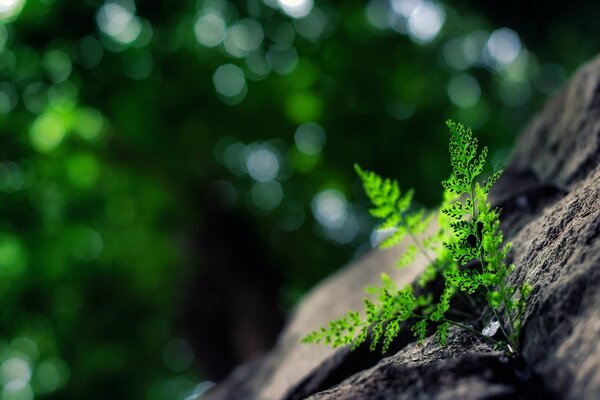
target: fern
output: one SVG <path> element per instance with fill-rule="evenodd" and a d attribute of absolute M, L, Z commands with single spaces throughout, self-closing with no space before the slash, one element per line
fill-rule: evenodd
<path fill-rule="evenodd" d="M 309 343 L 325 343 L 335 346 L 350 345 L 354 348 L 362 344 L 370 337 L 370 349 L 375 350 L 381 342 L 382 351 L 386 352 L 404 325 L 408 325 L 419 343 L 423 342 L 431 326 L 439 343 L 445 346 L 450 326 L 455 326 L 481 336 L 503 348 L 510 354 L 518 353 L 519 335 L 530 287 L 525 284 L 517 289 L 507 283 L 514 266 L 505 262 L 511 243 L 504 244 L 502 232 L 499 228 L 499 210 L 492 207 L 487 200 L 489 190 L 502 173 L 498 170 L 480 184 L 488 153 L 487 146 L 479 150 L 478 141 L 469 129 L 458 123 L 447 121 L 450 134 L 450 160 L 452 175 L 441 183 L 445 190 L 441 210 L 438 216 L 438 231 L 424 239 L 418 239 L 427 229 L 433 215 L 422 208 L 416 208 L 412 203 L 414 192 L 410 189 L 403 194 L 397 181 L 382 178 L 373 172 L 366 171 L 355 164 L 355 170 L 361 179 L 367 196 L 372 204 L 370 214 L 381 220 L 379 229 L 392 229 L 393 233 L 380 243 L 380 247 L 389 247 L 399 244 L 408 234 L 413 240 L 396 265 L 403 268 L 413 262 L 420 251 L 428 261 L 428 265 L 418 280 L 419 287 L 426 289 L 428 283 L 439 277 L 444 281 L 444 290 L 435 304 L 431 292 L 415 296 L 412 284 L 400 289 L 383 273 L 381 285 L 369 291 L 378 298 L 375 302 L 365 298 L 363 317 L 357 312 L 353 312 L 306 336 L 303 341 Z M 499 326 L 505 341 L 495 339 L 447 316 L 452 310 L 452 298 L 461 296 L 471 303 L 486 301 L 491 311 L 490 321 Z M 466 263 L 477 264 L 480 268 L 464 268 Z"/>
<path fill-rule="evenodd" d="M 374 351 L 383 340 L 383 352 L 387 351 L 393 340 L 398 335 L 400 328 L 400 323 L 414 317 L 414 311 L 417 301 L 410 285 L 400 291 L 393 281 L 386 275 L 382 274 L 380 287 L 374 289 L 378 298 L 378 304 L 366 299 L 364 300 L 365 318 L 361 320 L 357 312 L 350 312 L 340 319 L 330 322 L 328 327 L 324 327 L 306 336 L 302 341 L 308 343 L 325 343 L 337 347 L 350 344 L 354 348 L 366 341 L 370 327 L 370 349 Z"/>

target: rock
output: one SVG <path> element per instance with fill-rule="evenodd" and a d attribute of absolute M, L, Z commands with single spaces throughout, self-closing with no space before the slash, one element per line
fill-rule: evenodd
<path fill-rule="evenodd" d="M 530 296 L 523 334 L 523 357 L 532 370 L 543 378 L 549 390 L 566 399 L 587 399 L 600 398 L 600 167 L 597 167 L 588 178 L 576 185 L 568 195 L 531 221 L 513 239 L 514 264 L 520 266 L 513 275 L 515 283 L 528 282 L 534 289 Z"/>
<path fill-rule="evenodd" d="M 580 68 L 567 87 L 549 101 L 543 111 L 536 116 L 521 136 L 512 154 L 511 169 L 531 170 L 542 183 L 550 183 L 566 190 L 579 180 L 584 179 L 600 162 L 600 139 L 599 135 L 600 125 L 600 58 L 596 58 L 581 68 Z"/>
<path fill-rule="evenodd" d="M 343 315 L 349 311 L 362 309 L 365 287 L 379 284 L 380 274 L 384 272 L 397 282 L 404 285 L 412 282 L 419 274 L 426 263 L 422 254 L 415 264 L 422 267 L 401 270 L 392 268 L 400 255 L 406 250 L 408 242 L 391 249 L 371 251 L 322 282 L 305 295 L 290 318 L 273 350 L 262 358 L 237 369 L 223 382 L 208 393 L 207 398 L 211 400 L 228 399 L 280 399 L 287 395 L 289 399 L 296 398 L 298 392 L 306 393 L 305 385 L 319 388 L 331 381 L 340 382 L 335 377 L 338 369 L 344 369 L 344 362 L 347 357 L 357 359 L 356 355 L 345 349 L 332 350 L 328 347 L 302 344 L 300 340 L 308 333 Z M 350 363 L 353 367 L 342 373 L 342 379 L 352 373 L 377 362 L 379 358 L 377 354 L 366 352 L 365 360 Z M 318 368 L 322 363 L 326 365 Z M 308 394 L 314 393 L 311 389 Z"/>
<path fill-rule="evenodd" d="M 351 399 L 456 399 L 515 399 L 520 397 L 520 382 L 510 361 L 500 353 L 495 351 L 487 344 L 471 335 L 454 330 L 450 336 L 446 347 L 441 348 L 432 337 L 428 338 L 422 347 L 413 343 L 394 355 L 384 359 L 373 368 L 350 377 L 335 387 L 311 396 L 310 400 Z"/>
<path fill-rule="evenodd" d="M 308 294 L 295 311 L 275 348 L 263 358 L 240 368 L 208 395 L 207 399 L 297 399 L 309 397 L 313 399 L 547 399 L 600 399 L 600 234 L 600 57 L 580 68 L 566 88 L 553 98 L 523 133 L 517 143 L 508 168 L 491 195 L 495 203 L 502 207 L 503 229 L 513 244 L 511 256 L 516 268 L 511 278 L 515 285 L 527 282 L 532 288 L 522 332 L 522 361 L 517 364 L 464 331 L 452 331 L 447 348 L 440 348 L 430 337 L 422 347 L 412 343 L 409 337 L 398 339 L 389 357 L 382 358 L 360 349 L 352 353 L 345 349 L 333 351 L 323 346 L 310 346 L 298 344 L 303 335 L 352 309 L 359 309 L 364 287 L 376 283 L 380 272 L 389 272 L 399 285 L 411 282 L 427 263 L 425 259 L 418 260 L 415 267 L 398 271 L 392 268 L 399 251 L 373 251 L 325 281 Z"/>

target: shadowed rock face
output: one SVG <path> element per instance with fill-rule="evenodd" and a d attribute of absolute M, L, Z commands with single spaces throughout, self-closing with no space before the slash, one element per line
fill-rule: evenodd
<path fill-rule="evenodd" d="M 441 348 L 430 336 L 422 347 L 413 343 L 391 356 L 382 360 L 373 368 L 354 375 L 334 387 L 310 396 L 311 400 L 350 399 L 418 399 L 422 398 L 469 399 L 514 399 L 523 394 L 522 385 L 514 367 L 509 360 L 500 353 L 492 350 L 491 346 L 470 335 L 455 331 L 449 336 L 447 347 Z"/>
<path fill-rule="evenodd" d="M 422 347 L 412 343 L 409 336 L 401 336 L 385 359 L 362 348 L 350 353 L 347 349 L 331 350 L 322 346 L 309 346 L 298 343 L 303 335 L 352 309 L 359 309 L 363 295 L 362 288 L 377 282 L 380 271 L 390 273 L 400 286 L 413 281 L 426 263 L 425 259 L 418 260 L 415 267 L 398 271 L 392 267 L 401 249 L 371 252 L 322 283 L 306 296 L 290 319 L 276 347 L 262 359 L 240 368 L 208 394 L 207 399 L 410 399 L 600 399 L 600 57 L 579 70 L 565 89 L 550 101 L 519 138 L 507 170 L 496 186 L 491 198 L 503 209 L 503 229 L 513 244 L 511 256 L 517 268 L 511 278 L 514 284 L 529 283 L 533 288 L 528 304 L 522 335 L 522 360 L 517 364 L 465 332 L 452 331 L 447 348 L 440 348 L 430 337 Z"/>

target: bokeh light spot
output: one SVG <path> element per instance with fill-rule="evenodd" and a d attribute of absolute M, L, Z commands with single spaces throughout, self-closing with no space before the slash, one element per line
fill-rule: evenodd
<path fill-rule="evenodd" d="M 47 93 L 48 99 L 48 104 L 57 110 L 70 113 L 76 106 L 78 98 L 78 89 L 76 85 L 68 80 L 50 86 Z"/>
<path fill-rule="evenodd" d="M 230 100 L 229 104 L 235 104 L 241 102 L 247 90 L 245 76 L 243 70 L 235 65 L 231 64 L 226 64 L 218 67 L 213 76 L 213 83 L 218 94 Z"/>
<path fill-rule="evenodd" d="M 352 212 L 350 206 L 345 197 L 342 193 L 334 189 L 327 189 L 316 195 L 312 202 L 312 208 L 313 214 L 322 227 L 326 237 L 339 244 L 346 244 L 352 241 L 357 235 L 359 228 L 358 222 Z"/>
<path fill-rule="evenodd" d="M 27 257 L 25 249 L 20 241 L 14 236 L 5 233 L 0 235 L 0 276 L 7 278 L 14 278 L 21 274 L 25 268 L 27 263 Z"/>
<path fill-rule="evenodd" d="M 410 17 L 419 11 L 420 7 L 424 4 L 422 0 L 389 0 L 393 11 L 406 18 Z"/>
<path fill-rule="evenodd" d="M 80 260 L 86 262 L 92 261 L 98 258 L 102 252 L 104 245 L 101 235 L 95 230 L 88 228 L 79 228 L 72 231 L 71 250 L 73 255 Z"/>
<path fill-rule="evenodd" d="M 39 363 L 36 369 L 35 375 L 35 379 L 40 392 L 43 394 L 53 392 L 61 388 L 68 382 L 70 375 L 69 367 L 66 362 L 58 358 L 50 358 Z"/>
<path fill-rule="evenodd" d="M 2 384 L 7 385 L 12 382 L 17 381 L 27 383 L 31 378 L 32 372 L 31 367 L 28 361 L 22 358 L 14 356 L 7 359 L 0 365 L 0 380 Z"/>
<path fill-rule="evenodd" d="M 26 181 L 25 175 L 23 169 L 19 165 L 11 161 L 7 161 L 0 163 L 0 191 L 7 193 L 13 193 L 18 191 L 24 188 Z"/>
<path fill-rule="evenodd" d="M 299 60 L 298 54 L 294 47 L 290 46 L 275 45 L 270 48 L 267 53 L 266 56 L 267 61 L 272 70 L 281 75 L 285 75 L 293 72 L 297 65 Z"/>
<path fill-rule="evenodd" d="M 458 70 L 463 70 L 468 68 L 471 66 L 472 60 L 467 59 L 463 50 L 464 42 L 464 38 L 458 37 L 460 38 L 454 38 L 450 40 L 444 45 L 443 50 L 444 61 L 451 67 Z"/>
<path fill-rule="evenodd" d="M 262 50 L 259 49 L 252 52 L 245 58 L 246 64 L 250 72 L 249 79 L 258 80 L 263 79 L 271 72 L 271 68 L 267 62 L 265 54 Z"/>
<path fill-rule="evenodd" d="M 418 43 L 426 43 L 432 41 L 437 36 L 445 21 L 445 13 L 443 7 L 440 5 L 429 2 L 424 2 L 417 6 L 408 19 L 408 32 L 411 39 Z"/>
<path fill-rule="evenodd" d="M 227 30 L 227 32 L 223 41 L 225 49 L 229 54 L 237 58 L 241 58 L 246 56 L 252 51 L 257 49 L 262 43 L 264 36 L 261 24 L 255 20 L 249 19 L 245 19 L 238 22 Z"/>
<path fill-rule="evenodd" d="M 61 82 L 67 79 L 71 73 L 72 69 L 72 63 L 70 57 L 62 50 L 55 49 L 47 52 L 42 59 L 41 62 L 47 73 L 50 80 L 56 83 Z"/>
<path fill-rule="evenodd" d="M 46 153 L 51 151 L 58 147 L 66 135 L 66 127 L 62 117 L 54 112 L 49 112 L 41 115 L 35 120 L 30 129 L 30 138 L 33 148 L 40 152 Z"/>
<path fill-rule="evenodd" d="M 306 16 L 302 18 L 296 19 L 293 21 L 296 32 L 305 38 L 312 41 L 316 41 L 321 38 L 326 31 L 329 25 L 328 19 L 324 12 L 317 8 L 313 8 L 311 12 Z"/>
<path fill-rule="evenodd" d="M 387 0 L 370 0 L 365 9 L 365 13 L 368 21 L 374 27 L 382 30 L 388 28 L 389 26 L 390 2 Z"/>
<path fill-rule="evenodd" d="M 14 380 L 5 385 L 1 393 L 1 400 L 34 400 L 34 393 L 31 387 L 27 382 L 19 380 Z"/>
<path fill-rule="evenodd" d="M 470 65 L 477 65 L 482 63 L 482 54 L 484 50 L 489 36 L 488 33 L 482 30 L 477 30 L 466 35 L 463 41 L 462 49 L 465 60 L 466 63 Z"/>
<path fill-rule="evenodd" d="M 96 19 L 99 29 L 117 43 L 122 44 L 130 44 L 135 41 L 142 32 L 142 23 L 139 18 L 135 15 L 135 5 L 133 1 L 122 0 L 124 1 L 114 2 L 108 1 L 101 7 L 97 14 Z"/>
<path fill-rule="evenodd" d="M 487 42 L 486 47 L 487 52 L 494 62 L 503 65 L 509 64 L 515 60 L 521 50 L 521 42 L 517 33 L 507 28 L 503 28 L 495 31 L 491 34 Z"/>
<path fill-rule="evenodd" d="M 47 89 L 45 85 L 40 82 L 36 82 L 31 84 L 26 87 L 23 93 L 23 102 L 27 110 L 34 114 L 38 114 L 42 112 L 45 108 L 48 102 Z"/>
<path fill-rule="evenodd" d="M 317 194 L 313 200 L 312 205 L 312 210 L 315 217 L 323 226 L 330 228 L 336 228 L 342 226 L 347 217 L 348 211 L 348 205 L 345 196 L 340 192 L 334 189 L 328 189 Z"/>
<path fill-rule="evenodd" d="M 75 133 L 86 140 L 93 141 L 99 138 L 104 128 L 104 118 L 98 110 L 90 107 L 78 109 L 75 116 L 74 129 Z"/>
<path fill-rule="evenodd" d="M 266 211 L 270 211 L 278 207 L 282 200 L 284 195 L 281 185 L 276 181 L 272 181 L 268 182 L 258 182 L 254 184 L 251 190 L 251 197 L 255 206 L 260 209 Z"/>
<path fill-rule="evenodd" d="M 20 336 L 15 338 L 10 344 L 10 349 L 21 353 L 25 355 L 31 361 L 35 361 L 39 355 L 39 351 L 38 346 L 35 341 L 28 337 L 24 336 Z"/>
<path fill-rule="evenodd" d="M 15 19 L 19 15 L 25 4 L 26 0 L 0 0 L 0 21 L 4 22 L 8 22 Z"/>
<path fill-rule="evenodd" d="M 466 108 L 473 106 L 478 102 L 481 95 L 481 90 L 478 82 L 472 75 L 464 74 L 452 78 L 449 82 L 447 89 L 450 100 L 459 107 Z"/>
<path fill-rule="evenodd" d="M 288 95 L 285 105 L 285 110 L 288 117 L 292 122 L 300 124 L 301 123 L 318 120 L 322 112 L 323 104 L 323 100 L 318 96 L 310 92 L 298 92 Z"/>
<path fill-rule="evenodd" d="M 514 81 L 505 79 L 500 82 L 499 87 L 499 91 L 500 97 L 504 103 L 512 107 L 520 107 L 526 104 L 529 100 L 531 96 L 531 88 L 530 84 L 526 81 Z"/>
<path fill-rule="evenodd" d="M 235 142 L 228 145 L 225 149 L 223 153 L 223 162 L 227 169 L 237 175 L 243 175 L 246 171 L 245 159 L 243 155 L 246 148 L 244 144 L 239 142 Z"/>
<path fill-rule="evenodd" d="M 269 39 L 276 43 L 283 45 L 288 46 L 292 44 L 295 38 L 295 31 L 294 27 L 291 22 L 285 21 L 277 23 L 278 24 L 273 23 L 266 26 L 266 34 Z"/>
<path fill-rule="evenodd" d="M 212 11 L 199 15 L 196 20 L 194 26 L 194 33 L 197 41 L 200 44 L 207 47 L 214 47 L 220 44 L 225 36 L 226 28 L 226 24 L 224 18 L 220 13 Z"/>
<path fill-rule="evenodd" d="M 278 0 L 278 4 L 285 13 L 294 18 L 301 18 L 307 16 L 313 8 L 313 0 Z"/>
<path fill-rule="evenodd" d="M 18 95 L 14 85 L 7 82 L 0 82 L 0 114 L 7 114 L 13 110 L 17 104 L 18 99 Z"/>
<path fill-rule="evenodd" d="M 89 188 L 95 184 L 100 174 L 100 168 L 99 164 L 93 155 L 82 153 L 71 155 L 67 162 L 67 174 L 71 182 L 76 186 L 83 188 Z"/>
<path fill-rule="evenodd" d="M 294 135 L 295 144 L 300 151 L 308 155 L 315 155 L 321 152 L 326 140 L 325 130 L 318 124 L 310 122 L 299 126 Z"/>
<path fill-rule="evenodd" d="M 248 146 L 247 148 L 246 165 L 248 173 L 252 178 L 259 182 L 265 182 L 272 181 L 278 174 L 280 166 L 279 157 L 272 148 L 261 146 Z"/>

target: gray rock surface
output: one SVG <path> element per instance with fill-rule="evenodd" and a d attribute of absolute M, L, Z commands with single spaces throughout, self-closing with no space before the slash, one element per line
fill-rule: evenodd
<path fill-rule="evenodd" d="M 228 399 L 281 399 L 287 395 L 295 399 L 295 395 L 288 393 L 294 388 L 300 389 L 304 380 L 319 370 L 319 366 L 324 363 L 333 371 L 342 365 L 347 357 L 354 357 L 347 349 L 333 350 L 324 346 L 313 346 L 300 343 L 301 338 L 309 332 L 327 324 L 331 320 L 340 317 L 348 311 L 361 309 L 366 287 L 378 284 L 380 275 L 383 271 L 400 284 L 408 284 L 417 277 L 426 263 L 424 256 L 415 262 L 416 268 L 398 270 L 393 267 L 399 257 L 406 249 L 408 242 L 391 249 L 371 251 L 322 282 L 310 291 L 299 304 L 291 316 L 274 349 L 262 358 L 238 368 L 222 383 L 214 388 L 206 397 L 211 400 Z M 330 379 L 326 372 L 312 379 L 312 385 L 320 386 L 320 382 Z"/>
<path fill-rule="evenodd" d="M 574 185 L 570 193 L 525 226 L 512 240 L 514 244 L 514 263 L 520 267 L 513 276 L 516 282 L 528 282 L 534 289 L 530 297 L 523 335 L 523 357 L 532 370 L 542 377 L 549 390 L 567 399 L 589 399 L 600 398 L 600 167 L 597 167 L 586 179 Z"/>
<path fill-rule="evenodd" d="M 379 362 L 375 367 L 352 376 L 333 388 L 318 393 L 310 397 L 311 400 L 351 399 L 418 399 L 422 398 L 455 399 L 481 399 L 516 398 L 518 379 L 510 362 L 498 352 L 494 352 L 491 346 L 470 335 L 453 331 L 446 347 L 441 348 L 432 337 L 428 338 L 422 347 L 412 343 L 399 352 Z"/>
<path fill-rule="evenodd" d="M 240 368 L 208 394 L 207 399 L 298 399 L 310 396 L 314 399 L 509 399 L 517 398 L 600 399 L 600 58 L 596 58 L 579 70 L 568 85 L 550 101 L 519 138 L 507 170 L 496 186 L 493 198 L 503 209 L 503 227 L 513 244 L 511 256 L 517 267 L 512 277 L 515 284 L 526 282 L 533 287 L 529 302 L 522 334 L 522 363 L 517 365 L 467 333 L 452 331 L 447 348 L 440 348 L 429 338 L 423 347 L 401 338 L 388 358 L 378 358 L 360 348 L 351 354 L 346 348 L 333 351 L 325 347 L 299 344 L 299 339 L 306 333 L 352 309 L 359 309 L 364 287 L 377 282 L 379 273 L 386 271 L 400 284 L 410 283 L 421 271 L 426 260 L 416 262 L 419 267 L 397 271 L 392 266 L 401 249 L 371 252 L 323 282 L 306 296 L 295 311 L 275 348 L 263 358 Z"/>

